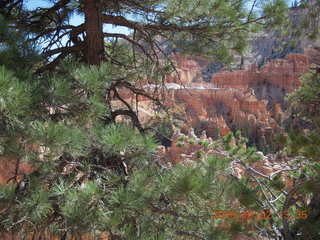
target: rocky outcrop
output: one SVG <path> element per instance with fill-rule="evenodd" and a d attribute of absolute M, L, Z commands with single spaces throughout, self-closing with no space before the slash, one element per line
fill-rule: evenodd
<path fill-rule="evenodd" d="M 167 105 L 172 107 L 177 104 L 181 104 L 185 106 L 185 117 L 186 123 L 193 127 L 198 135 L 202 130 L 206 130 L 208 136 L 216 138 L 215 130 L 222 136 L 226 134 L 231 130 L 243 129 L 250 126 L 250 131 L 255 132 L 254 135 L 258 136 L 269 127 L 273 131 L 280 131 L 277 122 L 272 118 L 270 113 L 267 108 L 267 102 L 263 100 L 258 100 L 250 90 L 234 89 L 220 88 L 222 89 L 188 89 L 172 90 L 172 100 L 167 100 Z"/>
<path fill-rule="evenodd" d="M 209 64 L 209 62 L 203 58 L 198 56 L 184 56 L 177 54 L 172 56 L 172 60 L 176 63 L 176 69 L 178 73 L 178 77 L 177 75 L 169 76 L 167 77 L 166 82 L 173 82 L 178 83 L 182 85 L 193 83 L 203 83 L 204 79 L 202 74 L 202 70 Z"/>
<path fill-rule="evenodd" d="M 273 139 L 275 135 L 283 133 L 283 131 L 280 124 L 284 116 L 284 112 L 286 108 L 285 100 L 285 96 L 300 85 L 299 77 L 308 70 L 310 64 L 310 60 L 308 56 L 300 54 L 289 54 L 285 58 L 272 60 L 260 68 L 253 64 L 245 70 L 225 71 L 220 71 L 212 76 L 210 82 L 206 82 L 202 75 L 203 70 L 210 64 L 204 59 L 200 57 L 190 57 L 175 55 L 174 58 L 177 64 L 177 73 L 167 77 L 165 87 L 164 104 L 172 110 L 175 119 L 178 119 L 183 130 L 187 133 L 190 127 L 194 128 L 196 134 L 200 134 L 204 129 L 208 137 L 217 138 L 219 135 L 224 136 L 230 131 L 241 130 L 245 136 L 249 139 L 250 143 L 257 146 L 261 151 L 268 151 L 276 148 Z M 154 111 L 150 101 L 146 98 L 139 98 L 138 104 L 135 97 L 126 92 L 122 92 L 123 97 L 127 99 L 134 107 L 138 106 L 139 116 L 143 122 L 148 122 L 153 116 Z M 151 93 L 154 89 L 152 86 L 144 85 L 145 89 Z"/>
<path fill-rule="evenodd" d="M 284 99 L 287 94 L 297 88 L 300 84 L 299 77 L 308 70 L 310 63 L 309 57 L 301 54 L 289 54 L 283 59 L 275 59 L 269 62 L 259 69 L 255 63 L 245 70 L 221 71 L 213 75 L 210 82 L 205 82 L 201 74 L 204 68 L 208 67 L 208 62 L 200 57 L 188 57 L 175 55 L 174 58 L 177 64 L 178 75 L 167 76 L 165 100 L 165 105 L 172 109 L 176 119 L 180 119 L 182 129 L 187 133 L 190 127 L 194 128 L 196 134 L 200 134 L 204 129 L 209 137 L 215 138 L 220 135 L 224 136 L 230 131 L 242 130 L 245 136 L 249 138 L 250 143 L 255 145 L 263 151 L 267 151 L 274 148 L 273 137 L 277 134 L 281 134 L 283 131 L 280 125 L 286 106 Z M 139 108 L 141 109 L 139 115 L 144 119 L 152 118 L 152 108 L 147 105 L 151 102 L 146 99 L 140 99 Z M 125 97 L 129 98 L 128 93 Z M 174 109 L 180 109 L 176 112 Z"/>
<path fill-rule="evenodd" d="M 212 75 L 209 82 L 204 72 L 211 63 L 202 57 L 192 56 L 184 56 L 176 54 L 172 57 L 176 64 L 176 73 L 166 77 L 164 100 L 165 105 L 171 109 L 177 123 L 186 134 L 189 128 L 194 128 L 198 136 L 204 129 L 209 137 L 215 138 L 226 135 L 230 131 L 240 130 L 249 139 L 249 143 L 256 146 L 260 150 L 266 152 L 277 149 L 276 144 L 273 140 L 276 135 L 284 132 L 281 125 L 286 107 L 285 96 L 300 86 L 299 78 L 303 73 L 307 72 L 310 64 L 318 60 L 319 53 L 317 49 L 308 48 L 309 55 L 290 53 L 284 58 L 273 59 L 260 67 L 255 63 L 247 66 L 243 69 L 229 71 L 222 69 Z M 151 119 L 155 113 L 150 100 L 144 97 L 138 98 L 138 104 L 136 97 L 125 91 L 121 95 L 131 103 L 134 109 L 138 106 L 140 120 L 145 123 Z M 153 93 L 156 87 L 146 84 L 142 86 L 150 93 Z"/>
<path fill-rule="evenodd" d="M 285 96 L 300 86 L 299 76 L 306 72 L 312 63 L 320 64 L 320 40 L 311 41 L 305 37 L 286 37 L 282 39 L 274 32 L 259 33 L 251 39 L 251 51 L 244 56 L 235 56 L 238 61 L 237 70 L 229 71 L 224 70 L 221 64 L 211 62 L 199 56 L 182 56 L 176 53 L 172 58 L 176 63 L 178 75 L 167 76 L 166 82 L 180 85 L 180 87 L 171 88 L 167 96 L 166 105 L 173 107 L 180 107 L 180 117 L 183 121 L 183 129 L 193 127 L 198 135 L 204 129 L 209 137 L 226 134 L 231 130 L 243 130 L 251 143 L 266 151 L 272 149 L 273 138 L 276 133 L 282 133 L 281 123 L 286 107 Z M 293 21 L 297 21 L 306 13 L 298 7 L 293 7 L 289 10 Z M 294 46 L 292 41 L 297 42 Z"/>
<path fill-rule="evenodd" d="M 302 74 L 308 70 L 309 62 L 309 57 L 301 54 L 289 54 L 283 59 L 275 59 L 267 63 L 263 67 L 259 68 L 254 64 L 247 70 L 240 70 L 229 72 L 219 73 L 213 76 L 212 83 L 216 86 L 222 88 L 249 88 L 254 85 L 258 85 L 260 83 L 268 83 L 278 88 L 285 89 L 285 91 L 291 91 L 299 86 L 299 78 Z"/>

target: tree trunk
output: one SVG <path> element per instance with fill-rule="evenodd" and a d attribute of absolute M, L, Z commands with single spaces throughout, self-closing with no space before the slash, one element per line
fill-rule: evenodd
<path fill-rule="evenodd" d="M 100 0 L 84 0 L 85 27 L 86 37 L 86 60 L 88 64 L 93 65 L 99 65 L 104 57 L 104 44 L 103 27 L 102 18 L 101 5 Z"/>

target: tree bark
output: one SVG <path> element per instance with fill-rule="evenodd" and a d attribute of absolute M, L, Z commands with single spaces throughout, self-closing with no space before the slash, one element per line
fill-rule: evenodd
<path fill-rule="evenodd" d="M 103 26 L 102 19 L 101 4 L 100 0 L 84 0 L 85 27 L 86 39 L 86 60 L 88 64 L 93 65 L 99 65 L 104 58 L 104 45 Z"/>

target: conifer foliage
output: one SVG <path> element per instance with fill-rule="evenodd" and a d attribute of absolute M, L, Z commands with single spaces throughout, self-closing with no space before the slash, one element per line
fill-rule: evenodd
<path fill-rule="evenodd" d="M 150 83 L 159 84 L 171 69 L 166 55 L 165 40 L 169 40 L 168 46 L 187 52 L 199 52 L 227 62 L 231 53 L 245 49 L 248 33 L 256 31 L 258 25 L 274 25 L 284 20 L 284 1 L 207 0 L 194 1 L 188 0 L 171 1 L 159 0 L 146 1 L 124 0 L 115 1 L 73 0 L 51 1 L 50 7 L 27 10 L 22 0 L 0 2 L 1 11 L 0 48 L 0 159 L 14 158 L 16 166 L 13 176 L 6 184 L 0 186 L 0 231 L 15 233 L 21 240 L 26 235 L 48 231 L 63 239 L 88 233 L 97 236 L 104 231 L 112 239 L 229 239 L 239 232 L 250 233 L 244 224 L 235 222 L 226 225 L 223 220 L 214 218 L 213 214 L 216 210 L 229 208 L 235 201 L 241 208 L 262 209 L 282 206 L 277 200 L 273 205 L 263 192 L 271 186 L 282 194 L 282 182 L 264 182 L 253 175 L 242 179 L 236 178 L 230 168 L 235 161 L 252 171 L 249 164 L 259 159 L 253 148 L 247 148 L 245 140 L 238 132 L 235 138 L 236 144 L 231 144 L 232 134 L 215 143 L 201 142 L 203 153 L 199 152 L 199 161 L 190 165 L 181 163 L 173 167 L 158 161 L 157 144 L 153 136 L 139 121 L 138 115 L 131 105 L 121 97 L 120 90 L 125 89 L 133 95 L 149 98 L 158 106 L 162 106 L 158 96 L 151 96 L 135 83 L 147 79 Z M 271 237 L 281 234 L 282 229 L 276 229 L 276 223 L 264 221 L 256 229 L 265 229 Z M 107 32 L 104 28 L 104 23 L 129 28 L 129 34 Z M 77 26 L 70 25 L 68 21 L 74 13 L 84 15 L 84 23 Z M 225 158 L 210 156 L 205 153 L 218 147 L 224 150 Z M 24 173 L 20 167 L 21 163 L 28 163 L 32 168 L 31 173 Z M 112 103 L 115 99 L 124 106 L 116 109 Z M 130 120 L 119 123 L 118 118 L 124 116 Z M 283 233 L 286 237 L 289 231 L 287 227 Z"/>
<path fill-rule="evenodd" d="M 163 39 L 169 39 L 174 42 L 181 43 L 178 47 L 209 54 L 215 53 L 216 56 L 225 57 L 230 48 L 240 52 L 246 45 L 245 40 L 248 36 L 248 32 L 255 30 L 258 24 L 277 23 L 285 18 L 285 6 L 283 0 L 267 1 L 259 1 L 229 0 L 225 1 L 215 0 L 202 0 L 198 1 L 184 0 L 148 0 L 144 1 L 128 0 L 111 1 L 97 0 L 67 0 L 55 1 L 47 8 L 40 7 L 28 12 L 24 6 L 24 1 L 20 0 L 14 1 L 4 1 L 4 7 L 8 9 L 5 13 L 16 26 L 32 33 L 31 40 L 44 42 L 43 54 L 49 61 L 42 70 L 51 69 L 69 55 L 73 55 L 87 63 L 95 65 L 99 64 L 104 60 L 125 64 L 118 60 L 118 54 L 114 55 L 114 47 L 119 39 L 133 46 L 132 50 L 141 52 L 151 60 L 156 61 L 162 51 L 161 46 Z M 84 23 L 77 25 L 72 25 L 69 21 L 73 14 L 79 14 L 84 17 Z M 110 32 L 110 26 L 119 26 L 127 29 L 128 34 Z M 115 43 L 106 47 L 103 41 L 110 41 Z M 64 41 L 67 36 L 68 40 Z"/>

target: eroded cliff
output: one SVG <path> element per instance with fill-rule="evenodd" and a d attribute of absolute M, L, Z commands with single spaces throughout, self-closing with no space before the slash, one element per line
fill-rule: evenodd
<path fill-rule="evenodd" d="M 274 59 L 259 68 L 256 64 L 250 64 L 247 68 L 242 70 L 228 71 L 221 70 L 211 76 L 209 83 L 203 73 L 210 63 L 201 57 L 188 57 L 179 55 L 175 55 L 173 58 L 176 62 L 178 74 L 169 75 L 166 80 L 165 105 L 171 109 L 175 119 L 186 134 L 191 127 L 198 136 L 204 130 L 208 137 L 216 138 L 220 135 L 224 136 L 230 131 L 241 130 L 245 136 L 249 138 L 249 143 L 255 145 L 262 151 L 269 151 L 276 148 L 273 139 L 275 135 L 283 133 L 281 125 L 286 107 L 285 96 L 300 85 L 299 77 L 307 71 L 312 62 L 308 55 L 290 53 L 285 58 L 279 59 Z M 149 100 L 145 98 L 140 98 L 139 101 L 140 116 L 145 122 L 152 117 L 152 107 Z M 136 105 L 134 98 L 128 94 L 124 94 L 127 99 L 132 98 L 130 101 Z"/>

